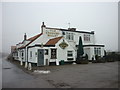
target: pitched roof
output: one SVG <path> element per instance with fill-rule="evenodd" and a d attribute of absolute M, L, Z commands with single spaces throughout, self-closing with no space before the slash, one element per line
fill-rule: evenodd
<path fill-rule="evenodd" d="M 24 48 L 30 44 L 35 40 L 42 35 L 42 33 L 37 35 L 36 35 L 26 40 L 30 40 L 30 42 L 24 46 L 23 44 L 21 47 L 18 48 Z"/>
<path fill-rule="evenodd" d="M 55 45 L 62 37 L 63 36 L 55 38 L 49 40 L 45 45 Z"/>

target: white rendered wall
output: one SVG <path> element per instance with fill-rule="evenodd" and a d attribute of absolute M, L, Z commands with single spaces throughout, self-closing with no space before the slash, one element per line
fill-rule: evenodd
<path fill-rule="evenodd" d="M 30 48 L 28 50 L 28 62 L 37 63 L 37 55 L 35 54 L 37 51 L 38 50 L 34 47 Z M 30 53 L 32 50 L 32 57 L 30 57 Z"/>
<path fill-rule="evenodd" d="M 57 58 L 60 62 L 61 60 L 68 61 L 75 61 L 75 51 L 71 45 L 70 47 L 70 45 L 65 39 L 65 41 L 68 45 L 68 47 L 67 47 L 64 49 L 63 49 L 60 47 L 59 46 L 60 43 L 63 42 L 63 39 L 62 39 L 56 44 L 57 50 Z M 67 55 L 67 51 L 73 51 L 73 60 L 67 60 L 68 56 Z"/>

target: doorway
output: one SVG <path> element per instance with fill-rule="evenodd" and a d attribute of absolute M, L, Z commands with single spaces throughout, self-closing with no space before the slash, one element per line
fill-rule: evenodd
<path fill-rule="evenodd" d="M 37 66 L 43 66 L 44 64 L 44 49 L 38 49 L 38 61 Z"/>

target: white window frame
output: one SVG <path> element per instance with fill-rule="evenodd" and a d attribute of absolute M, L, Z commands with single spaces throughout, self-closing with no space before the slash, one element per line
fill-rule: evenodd
<path fill-rule="evenodd" d="M 72 50 L 69 50 L 67 51 L 67 57 L 73 57 L 73 51 Z M 69 56 L 69 52 L 71 54 L 71 56 Z M 70 52 L 71 52 L 71 53 Z"/>
<path fill-rule="evenodd" d="M 66 32 L 66 39 L 72 41 L 74 40 L 74 34 L 69 32 Z"/>
<path fill-rule="evenodd" d="M 94 54 L 100 56 L 101 56 L 101 47 L 94 47 Z"/>
<path fill-rule="evenodd" d="M 90 40 L 91 36 L 90 34 L 84 34 L 84 41 L 90 41 L 91 39 Z"/>

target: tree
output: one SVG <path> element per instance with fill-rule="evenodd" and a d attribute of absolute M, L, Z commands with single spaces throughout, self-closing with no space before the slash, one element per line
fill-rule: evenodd
<path fill-rule="evenodd" d="M 84 53 L 83 48 L 82 39 L 80 35 L 79 39 L 79 43 L 77 53 L 77 60 L 79 60 Z"/>

